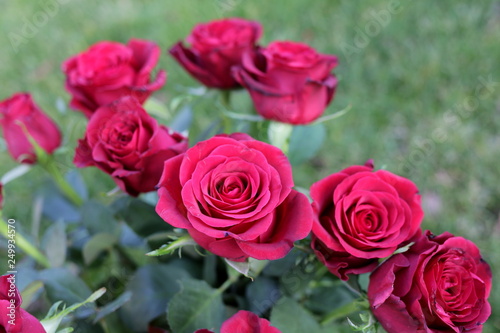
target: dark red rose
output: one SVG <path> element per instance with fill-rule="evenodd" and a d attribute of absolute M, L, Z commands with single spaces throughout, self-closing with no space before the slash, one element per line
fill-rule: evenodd
<path fill-rule="evenodd" d="M 306 196 L 292 189 L 293 185 L 291 165 L 281 150 L 266 143 L 255 140 L 245 134 L 237 133 L 229 136 L 221 135 L 199 143 L 187 151 L 185 155 L 181 155 L 167 161 L 159 186 L 159 201 L 155 210 L 163 219 L 174 227 L 187 229 L 190 234 L 199 245 L 217 255 L 237 261 L 242 261 L 249 257 L 263 260 L 267 259 L 272 260 L 284 257 L 291 250 L 294 241 L 305 238 L 310 233 L 312 222 L 312 212 Z"/>
<path fill-rule="evenodd" d="M 0 332 L 5 333 L 46 333 L 45 329 L 37 319 L 25 310 L 21 308 L 22 298 L 15 284 L 15 275 L 5 275 L 0 277 Z"/>
<path fill-rule="evenodd" d="M 266 319 L 260 318 L 255 314 L 248 311 L 240 310 L 234 315 L 222 324 L 220 333 L 281 333 L 281 331 L 274 327 L 270 326 L 270 322 Z M 203 329 L 193 332 L 196 333 L 215 333 L 207 329 Z"/>
<path fill-rule="evenodd" d="M 312 48 L 305 44 L 287 41 L 275 41 L 266 48 L 261 48 L 252 53 L 248 52 L 243 55 L 242 65 L 234 68 L 233 73 L 236 80 L 249 91 L 258 113 L 265 118 L 291 124 L 306 124 L 315 120 L 321 115 L 332 100 L 337 83 L 337 79 L 330 73 L 337 64 L 337 58 L 331 55 L 319 54 Z"/>
<path fill-rule="evenodd" d="M 74 160 L 75 165 L 79 167 L 95 166 L 112 176 L 114 180 L 121 189 L 131 195 L 136 196 L 140 193 L 153 191 L 161 176 L 164 161 L 184 152 L 187 148 L 187 138 L 162 126 L 143 109 L 141 105 L 134 97 L 126 96 L 109 105 L 98 108 L 88 123 L 84 139 L 79 140 Z"/>
<path fill-rule="evenodd" d="M 9 98 L 0 102 L 0 123 L 9 153 L 16 160 L 22 163 L 26 163 L 31 164 L 36 162 L 36 157 L 34 149 L 28 138 L 27 134 L 44 150 L 50 154 L 61 145 L 61 134 L 57 126 L 34 102 L 30 94 L 26 93 L 17 93 Z"/>
<path fill-rule="evenodd" d="M 479 250 L 475 244 L 469 240 L 446 233 L 435 236 L 427 230 L 407 252 L 395 255 L 384 262 L 371 274 L 368 290 L 368 298 L 374 314 L 388 333 L 415 332 L 442 333 L 463 332 L 481 332 L 483 323 L 490 317 L 491 309 L 488 299 L 491 288 L 492 277 L 489 265 L 482 258 Z"/>
<path fill-rule="evenodd" d="M 224 89 L 239 87 L 239 85 L 233 78 L 231 74 L 231 67 L 241 63 L 241 57 L 243 53 L 254 50 L 256 42 L 260 37 L 262 33 L 262 28 L 260 23 L 237 18 L 230 18 L 210 22 L 202 24 L 198 24 L 187 38 L 187 41 L 191 44 L 191 48 L 187 48 L 180 42 L 174 45 L 169 51 L 172 56 L 196 79 L 208 87 Z"/>
<path fill-rule="evenodd" d="M 166 74 L 164 70 L 159 71 L 155 80 L 151 82 L 151 72 L 157 63 L 161 53 L 160 48 L 153 42 L 147 40 L 131 39 L 127 45 L 109 41 L 102 41 L 92 45 L 89 49 L 66 60 L 62 65 L 62 69 L 66 76 L 65 89 L 73 96 L 70 104 L 73 108 L 82 111 L 89 119 L 98 107 L 106 105 L 124 96 L 130 95 L 136 97 L 141 104 L 155 91 L 161 88 L 166 83 Z"/>
<path fill-rule="evenodd" d="M 424 215 L 421 206 L 417 188 L 413 182 L 384 170 L 373 171 L 373 166 L 370 160 L 365 166 L 353 166 L 331 175 L 313 184 L 311 188 L 314 215 L 312 246 L 318 257 L 329 269 L 332 273 L 344 280 L 348 279 L 347 274 L 359 274 L 372 271 L 378 265 L 378 259 L 388 257 L 397 249 L 408 242 L 420 232 L 420 225 Z"/>

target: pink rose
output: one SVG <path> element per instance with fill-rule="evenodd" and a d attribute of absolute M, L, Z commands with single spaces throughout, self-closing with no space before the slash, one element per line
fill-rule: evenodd
<path fill-rule="evenodd" d="M 30 94 L 26 93 L 17 93 L 9 98 L 0 102 L 0 123 L 9 153 L 16 160 L 22 163 L 26 163 L 31 164 L 36 162 L 36 154 L 27 134 L 45 151 L 50 154 L 61 145 L 61 134 L 57 126 L 34 102 Z"/>
<path fill-rule="evenodd" d="M 322 115 L 324 111 L 331 101 L 338 81 L 331 72 L 337 64 L 337 58 L 332 55 L 321 54 L 306 44 L 287 41 L 275 41 L 265 48 L 260 48 L 255 52 L 247 52 L 243 57 L 242 65 L 232 69 L 235 80 L 248 90 L 258 113 L 265 118 L 281 122 L 293 124 L 306 124 L 312 122 Z"/>
<path fill-rule="evenodd" d="M 374 314 L 386 331 L 390 333 L 413 332 L 440 333 L 457 332 L 481 332 L 483 323 L 490 317 L 491 309 L 488 299 L 491 289 L 492 279 L 490 267 L 482 258 L 479 250 L 475 244 L 469 240 L 446 233 L 435 236 L 427 230 L 407 252 L 395 255 L 384 262 L 371 274 L 368 290 L 368 298 Z"/>
<path fill-rule="evenodd" d="M 180 42 L 174 45 L 169 51 L 172 56 L 195 78 L 208 87 L 225 89 L 239 87 L 239 85 L 233 78 L 231 74 L 231 67 L 241 63 L 242 54 L 248 51 L 252 51 L 256 48 L 255 44 L 262 33 L 262 27 L 258 22 L 245 20 L 238 18 L 225 19 L 217 20 L 202 24 L 198 24 L 187 38 L 187 41 L 191 44 L 191 48 L 187 48 Z"/>
<path fill-rule="evenodd" d="M 108 41 L 102 41 L 92 45 L 89 49 L 66 60 L 62 65 L 62 69 L 66 76 L 65 88 L 72 96 L 70 104 L 73 108 L 82 111 L 89 119 L 98 107 L 108 104 L 124 96 L 134 96 L 141 104 L 155 91 L 161 88 L 166 83 L 166 74 L 164 70 L 159 71 L 155 81 L 151 81 L 151 73 L 157 63 L 161 53 L 160 48 L 153 42 L 146 40 L 132 39 L 125 45 L 120 43 Z"/>
<path fill-rule="evenodd" d="M 315 183 L 311 187 L 312 204 L 314 213 L 313 236 L 312 246 L 318 257 L 329 269 L 333 273 L 344 280 L 348 279 L 347 274 L 353 273 L 358 274 L 369 272 L 376 267 L 380 258 L 384 258 L 390 255 L 397 249 L 408 242 L 420 232 L 420 226 L 423 216 L 418 190 L 414 183 L 407 179 L 383 170 L 374 171 L 370 160 L 365 166 L 353 166 L 331 175 Z"/>
<path fill-rule="evenodd" d="M 133 196 L 143 193 L 153 191 L 158 183 L 163 170 L 163 162 L 184 152 L 187 148 L 187 138 L 160 125 L 146 112 L 135 98 L 128 96 L 122 98 L 111 104 L 97 109 L 88 124 L 84 139 L 79 140 L 74 160 L 75 165 L 79 167 L 95 166 L 112 176 L 117 185 L 124 191 Z"/>
<path fill-rule="evenodd" d="M 310 205 L 306 196 L 292 189 L 293 185 L 291 165 L 281 150 L 269 144 L 255 140 L 245 134 L 238 133 L 230 135 L 220 135 L 197 144 L 185 153 L 167 161 L 164 166 L 164 170 L 159 186 L 159 201 L 155 210 L 163 219 L 174 227 L 187 229 L 190 234 L 199 245 L 217 255 L 237 261 L 242 261 L 249 257 L 272 260 L 284 257 L 291 250 L 294 241 L 305 238 L 311 230 L 312 216 Z"/>

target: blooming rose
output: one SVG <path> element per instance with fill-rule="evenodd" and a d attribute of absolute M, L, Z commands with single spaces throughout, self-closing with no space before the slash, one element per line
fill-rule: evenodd
<path fill-rule="evenodd" d="M 196 79 L 205 85 L 211 87 L 225 89 L 239 87 L 239 85 L 233 78 L 231 74 L 231 67 L 241 63 L 241 57 L 243 53 L 254 50 L 256 41 L 260 38 L 262 31 L 262 27 L 258 22 L 245 20 L 238 18 L 230 18 L 210 22 L 202 24 L 198 24 L 187 38 L 187 41 L 191 44 L 191 48 L 185 48 L 181 42 L 176 43 L 169 51 L 174 58 Z"/>
<path fill-rule="evenodd" d="M 65 87 L 72 96 L 70 104 L 73 108 L 80 110 L 89 118 L 98 107 L 111 103 L 123 96 L 130 95 L 135 97 L 142 103 L 155 91 L 161 88 L 166 83 L 166 74 L 163 70 L 159 71 L 155 80 L 151 82 L 150 78 L 152 70 L 157 63 L 161 52 L 160 48 L 153 42 L 145 40 L 131 39 L 127 45 L 109 41 L 102 41 L 92 45 L 89 49 L 66 60 L 62 65 L 62 69 L 66 75 Z"/>
<path fill-rule="evenodd" d="M 17 93 L 7 99 L 0 102 L 0 123 L 9 153 L 18 162 L 31 164 L 36 162 L 36 157 L 34 149 L 28 137 L 28 135 L 44 150 L 50 154 L 61 145 L 61 134 L 57 126 L 34 102 L 30 94 L 26 93 Z"/>
<path fill-rule="evenodd" d="M 307 124 L 318 118 L 324 111 L 332 99 L 338 81 L 330 72 L 337 64 L 337 57 L 330 55 L 320 54 L 306 44 L 287 41 L 275 41 L 266 48 L 261 48 L 252 53 L 248 52 L 243 55 L 242 65 L 234 68 L 233 73 L 236 80 L 249 91 L 255 107 L 258 113 L 265 118 L 291 124 Z"/>
<path fill-rule="evenodd" d="M 74 160 L 75 165 L 79 167 L 95 166 L 112 176 L 114 180 L 121 189 L 131 195 L 136 196 L 140 193 L 153 191 L 161 176 L 164 161 L 184 152 L 187 148 L 187 138 L 160 125 L 146 112 L 135 98 L 127 96 L 109 105 L 101 107 L 95 112 L 88 124 L 84 139 L 79 140 Z"/>
<path fill-rule="evenodd" d="M 365 166 L 353 166 L 331 175 L 313 184 L 311 188 L 314 216 L 312 246 L 317 256 L 328 268 L 331 272 L 344 280 L 348 279 L 347 274 L 353 273 L 357 274 L 369 272 L 376 267 L 379 259 L 391 255 L 397 248 L 406 243 L 420 232 L 420 225 L 423 217 L 418 190 L 414 183 L 409 180 L 384 170 L 373 172 L 373 165 L 370 160 Z"/>
<path fill-rule="evenodd" d="M 481 332 L 483 324 L 492 312 L 487 299 L 490 293 L 492 276 L 489 265 L 481 258 L 480 252 L 474 243 L 461 237 L 456 237 L 449 233 L 435 236 L 428 231 L 406 252 L 395 255 L 384 262 L 371 274 L 368 290 L 368 296 L 373 313 L 387 332 L 426 332 L 430 333 L 451 332 Z"/>
<path fill-rule="evenodd" d="M 266 319 L 260 318 L 255 314 L 251 312 L 241 310 L 227 320 L 222 324 L 220 333 L 281 333 L 281 331 L 274 327 L 270 326 L 270 322 Z M 207 329 L 196 330 L 195 333 L 215 333 Z"/>
<path fill-rule="evenodd" d="M 14 283 L 15 279 L 15 275 L 5 275 L 0 277 L 0 332 L 5 333 L 45 333 L 46 331 L 38 320 L 25 310 L 21 308 L 22 299 L 20 294 Z"/>
<path fill-rule="evenodd" d="M 245 134 L 237 133 L 229 136 L 220 135 L 199 143 L 187 151 L 185 155 L 180 155 L 165 162 L 163 174 L 159 186 L 159 201 L 155 210 L 163 219 L 174 227 L 187 229 L 194 240 L 204 248 L 217 255 L 236 261 L 242 261 L 249 257 L 272 260 L 284 257 L 291 249 L 294 241 L 304 238 L 310 233 L 312 222 L 312 212 L 306 196 L 292 189 L 293 185 L 291 165 L 281 150 L 266 143 L 255 140 Z"/>

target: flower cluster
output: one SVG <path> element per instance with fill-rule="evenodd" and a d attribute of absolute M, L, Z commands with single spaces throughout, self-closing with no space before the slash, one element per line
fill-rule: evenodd
<path fill-rule="evenodd" d="M 236 264 L 253 260 L 275 260 L 284 258 L 299 240 L 306 241 L 318 259 L 333 275 L 345 281 L 364 273 L 370 274 L 367 296 L 372 313 L 388 332 L 480 332 L 491 311 L 488 299 L 491 288 L 491 272 L 475 243 L 447 232 L 437 236 L 420 229 L 424 215 L 417 186 L 410 180 L 385 170 L 375 170 L 371 159 L 363 165 L 351 166 L 315 182 L 310 188 L 311 203 L 306 194 L 295 190 L 291 164 L 283 149 L 256 139 L 246 133 L 219 133 L 189 147 L 187 137 L 159 123 L 143 106 L 147 98 L 165 84 L 167 72 L 161 71 L 152 80 L 152 72 L 160 57 L 160 48 L 152 41 L 132 39 L 126 45 L 109 41 L 98 42 L 85 51 L 69 58 L 61 65 L 66 78 L 65 87 L 71 95 L 70 105 L 88 117 L 87 129 L 75 148 L 74 164 L 78 167 L 95 166 L 109 175 L 122 191 L 132 196 L 157 190 L 156 213 L 173 228 L 184 229 L 185 235 L 205 250 Z M 336 56 L 319 53 L 304 43 L 275 40 L 265 47 L 257 45 L 263 29 L 258 22 L 232 18 L 197 25 L 186 39 L 190 48 L 179 42 L 170 49 L 170 54 L 195 78 L 208 87 L 219 89 L 246 88 L 258 114 L 267 119 L 294 125 L 311 123 L 320 117 L 333 98 L 338 79 L 331 73 L 337 62 Z M 0 122 L 10 154 L 20 163 L 35 163 L 42 152 L 50 155 L 61 145 L 61 133 L 55 124 L 33 101 L 29 94 L 18 93 L 0 103 Z M 0 330 L 8 333 L 25 332 L 44 332 L 39 322 L 20 307 L 21 300 L 17 289 L 8 294 L 6 276 L 0 279 Z M 221 333 L 280 333 L 268 320 L 248 311 L 240 311 L 222 324 Z M 13 327 L 8 320 L 10 305 L 20 325 Z M 200 327 L 195 333 L 212 333 L 211 328 Z"/>
<path fill-rule="evenodd" d="M 307 124 L 317 119 L 332 100 L 338 80 L 330 72 L 337 64 L 337 56 L 321 54 L 306 44 L 289 41 L 274 41 L 266 47 L 256 46 L 256 42 L 262 33 L 261 25 L 257 22 L 235 18 L 214 21 L 196 26 L 187 38 L 192 48 L 187 48 L 180 42 L 170 49 L 170 52 L 181 65 L 195 78 L 207 86 L 222 89 L 236 88 L 241 86 L 247 89 L 254 103 L 257 112 L 264 118 L 292 124 Z"/>

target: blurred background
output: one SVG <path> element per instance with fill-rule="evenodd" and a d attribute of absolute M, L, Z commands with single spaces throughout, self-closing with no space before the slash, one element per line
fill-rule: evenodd
<path fill-rule="evenodd" d="M 260 44 L 265 45 L 274 40 L 292 40 L 308 43 L 320 52 L 338 55 L 340 62 L 335 72 L 340 81 L 334 100 L 325 114 L 331 114 L 350 105 L 351 109 L 346 115 L 327 123 L 327 138 L 318 155 L 310 162 L 294 168 L 296 185 L 307 188 L 320 178 L 354 164 L 362 164 L 368 159 L 374 159 L 376 168 L 383 168 L 411 179 L 419 187 L 426 216 L 423 227 L 437 233 L 448 231 L 475 241 L 493 270 L 494 281 L 490 300 L 494 311 L 483 332 L 498 332 L 500 328 L 500 287 L 495 283 L 500 271 L 500 1 L 439 1 L 379 0 L 375 1 L 291 0 L 111 0 L 105 1 L 87 0 L 1 1 L 0 38 L 0 100 L 18 91 L 30 91 L 37 102 L 60 126 L 64 134 L 65 151 L 60 152 L 63 170 L 70 170 L 76 140 L 83 135 L 86 123 L 84 116 L 67 108 L 69 96 L 64 90 L 64 78 L 60 68 L 62 61 L 101 40 L 112 40 L 125 43 L 132 37 L 154 40 L 161 46 L 163 53 L 158 67 L 168 71 L 167 85 L 153 96 L 166 104 L 186 88 L 200 86 L 166 53 L 169 47 L 187 35 L 195 24 L 218 18 L 236 16 L 260 21 L 265 29 Z M 15 218 L 27 234 L 31 233 L 35 242 L 39 241 L 38 231 L 30 225 L 37 208 L 32 205 L 38 189 L 45 183 L 46 175 L 34 168 L 29 175 L 8 183 L 4 190 L 4 218 Z M 80 170 L 91 189 L 91 195 L 99 196 L 115 187 L 109 177 L 93 168 Z M 6 152 L 5 143 L 0 139 L 0 176 L 17 165 Z M 194 123 L 201 127 L 211 115 L 202 102 L 195 110 Z M 245 92 L 234 95 L 233 100 L 241 99 L 250 106 Z M 41 228 L 47 227 L 42 218 Z"/>

